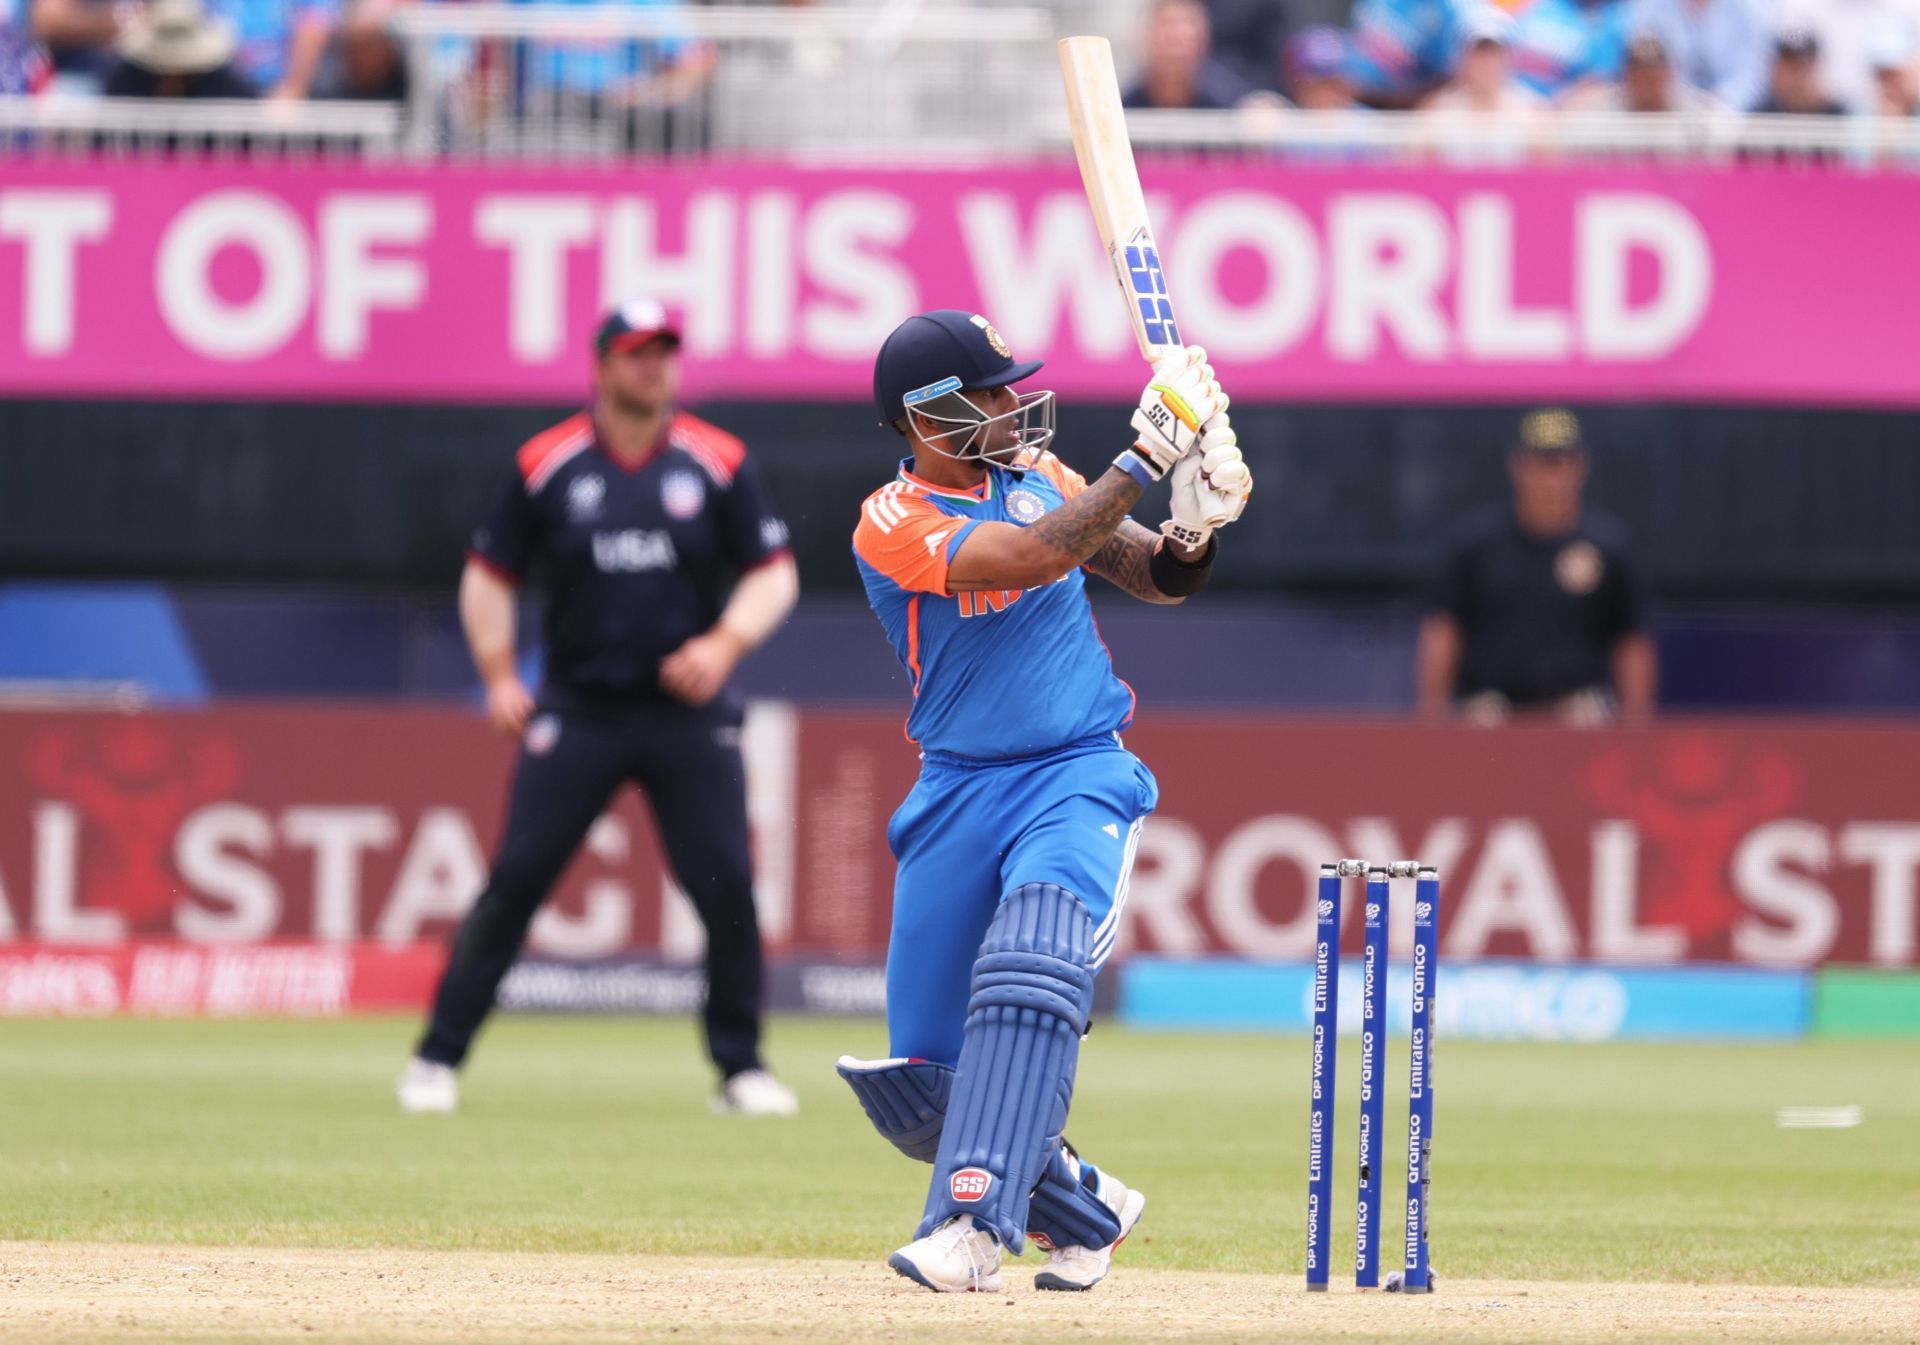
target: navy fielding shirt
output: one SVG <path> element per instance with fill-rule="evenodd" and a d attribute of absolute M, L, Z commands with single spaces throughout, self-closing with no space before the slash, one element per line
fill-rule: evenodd
<path fill-rule="evenodd" d="M 1516 705 L 1538 704 L 1584 689 L 1611 686 L 1611 652 L 1619 640 L 1646 627 L 1646 595 L 1627 555 L 1624 529 L 1605 516 L 1588 512 L 1573 533 L 1557 538 L 1537 538 L 1522 531 L 1508 509 L 1476 517 L 1454 546 L 1430 596 L 1429 609 L 1449 613 L 1460 626 L 1464 640 L 1456 696 L 1464 698 L 1489 690 L 1501 693 Z"/>
<path fill-rule="evenodd" d="M 742 441 L 688 414 L 676 414 L 660 444 L 635 468 L 624 467 L 599 445 L 592 417 L 585 411 L 534 437 L 518 452 L 516 473 L 487 524 L 475 534 L 469 556 L 513 584 L 537 570 L 545 588 L 546 679 L 551 686 L 586 693 L 655 696 L 660 660 L 716 623 L 737 576 L 787 553 L 789 533 Z"/>

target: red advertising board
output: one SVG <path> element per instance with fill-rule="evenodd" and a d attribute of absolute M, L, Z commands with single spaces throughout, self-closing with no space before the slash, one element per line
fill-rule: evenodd
<path fill-rule="evenodd" d="M 438 945 L 415 944 L 392 948 L 363 944 L 301 942 L 203 946 L 169 940 L 125 942 L 106 947 L 0 947 L 0 1017 L 36 1015 L 87 1017 L 113 1015 L 330 1017 L 352 1012 L 416 1010 L 427 1000 L 446 958 Z"/>
<path fill-rule="evenodd" d="M 1672 724 L 1645 731 L 1474 730 L 1149 712 L 1127 739 L 1159 776 L 1163 803 L 1141 841 L 1123 948 L 1297 959 L 1311 948 L 1310 875 L 1320 861 L 1346 854 L 1424 859 L 1444 874 L 1442 954 L 1651 965 L 1691 960 L 1798 966 L 1832 961 L 1920 966 L 1920 726 L 1768 721 Z M 512 749 L 471 716 L 451 710 L 250 707 L 137 714 L 0 714 L 0 945 L 17 964 L 30 948 L 113 949 L 152 939 L 201 950 L 308 943 L 372 952 L 440 944 L 479 889 L 499 819 Z M 884 826 L 918 766 L 896 714 L 757 706 L 746 733 L 762 920 L 776 955 L 866 962 L 884 951 L 892 877 Z M 599 823 L 533 932 L 533 951 L 560 958 L 697 953 L 698 925 L 665 880 L 645 812 L 629 794 Z M 281 966 L 251 975 L 324 975 Z"/>

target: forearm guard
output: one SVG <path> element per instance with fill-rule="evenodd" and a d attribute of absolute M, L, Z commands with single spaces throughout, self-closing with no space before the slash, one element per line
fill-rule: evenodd
<path fill-rule="evenodd" d="M 1182 598 L 1201 591 L 1208 584 L 1217 550 L 1217 541 L 1209 537 L 1206 550 L 1198 561 L 1190 563 L 1179 561 L 1172 553 L 1171 546 L 1164 542 L 1156 547 L 1150 559 L 1149 574 L 1156 589 L 1163 595 Z"/>

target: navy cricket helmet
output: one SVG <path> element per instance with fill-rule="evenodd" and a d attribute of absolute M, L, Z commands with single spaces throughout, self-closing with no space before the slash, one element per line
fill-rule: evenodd
<path fill-rule="evenodd" d="M 895 426 L 911 409 L 950 429 L 923 441 L 947 456 L 1005 461 L 1021 451 L 1042 451 L 1052 436 L 1052 394 L 1046 391 L 1021 394 L 1016 410 L 991 418 L 962 393 L 1005 387 L 1031 376 L 1042 368 L 1043 360 L 1015 361 L 1004 339 L 986 318 L 963 310 L 941 309 L 908 318 L 888 336 L 875 361 L 874 394 L 882 425 Z M 989 451 L 983 429 L 1003 420 L 1016 421 L 1013 443 Z M 948 446 L 959 435 L 965 435 L 955 447 Z"/>
<path fill-rule="evenodd" d="M 890 425 L 901 418 L 909 407 L 956 390 L 980 390 L 1008 385 L 1031 376 L 1043 366 L 1040 360 L 1015 362 L 1004 339 L 986 318 L 960 310 L 941 309 L 910 317 L 896 328 L 883 343 L 874 367 L 874 391 L 883 424 Z"/>

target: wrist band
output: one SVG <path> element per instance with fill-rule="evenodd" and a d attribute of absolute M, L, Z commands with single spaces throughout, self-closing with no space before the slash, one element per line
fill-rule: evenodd
<path fill-rule="evenodd" d="M 1112 464 L 1124 471 L 1138 483 L 1143 491 L 1151 487 L 1157 479 L 1152 473 L 1150 468 L 1137 453 L 1130 449 L 1121 451 Z"/>
<path fill-rule="evenodd" d="M 1184 597 L 1200 591 L 1208 584 L 1217 548 L 1217 541 L 1210 536 L 1206 550 L 1197 561 L 1183 562 L 1174 556 L 1169 545 L 1157 545 L 1150 558 L 1149 573 L 1155 588 L 1166 597 Z"/>

